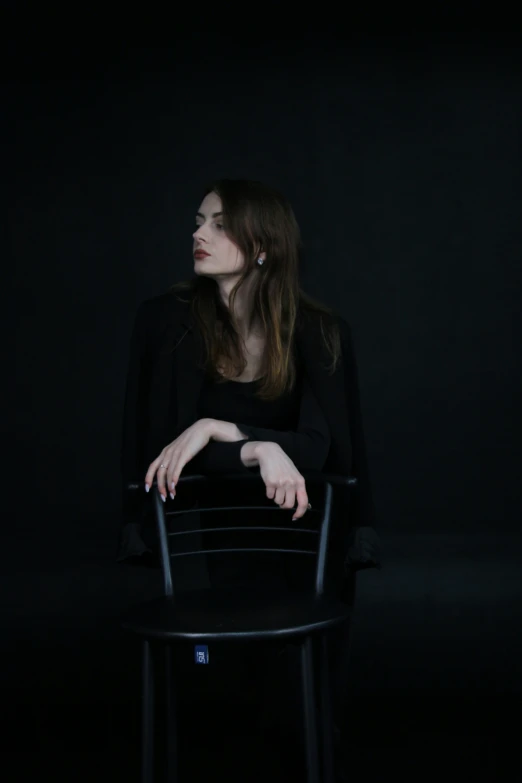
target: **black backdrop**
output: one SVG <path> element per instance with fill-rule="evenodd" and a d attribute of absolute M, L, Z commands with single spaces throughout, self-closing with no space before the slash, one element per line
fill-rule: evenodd
<path fill-rule="evenodd" d="M 92 530 L 100 521 L 109 538 L 117 529 L 120 418 L 131 324 L 137 303 L 192 273 L 191 232 L 203 184 L 217 176 L 261 178 L 283 189 L 294 205 L 306 245 L 303 286 L 349 319 L 355 336 L 370 461 L 381 528 L 408 531 L 460 531 L 517 530 L 520 521 L 522 420 L 518 413 L 522 389 L 521 335 L 521 70 L 513 46 L 467 38 L 401 40 L 392 37 L 345 46 L 339 41 L 294 42 L 233 46 L 195 35 L 171 50 L 128 50 L 22 69 L 11 89 L 11 121 L 16 133 L 15 195 L 10 212 L 17 295 L 17 445 L 35 467 L 26 509 L 49 510 L 58 535 L 72 524 Z"/>
<path fill-rule="evenodd" d="M 119 523 L 119 438 L 130 329 L 137 304 L 191 274 L 191 232 L 203 185 L 217 176 L 260 178 L 281 188 L 294 204 L 306 247 L 303 287 L 339 311 L 351 323 L 357 354 L 367 442 L 386 569 L 359 575 L 359 616 L 352 657 L 353 732 L 358 732 L 351 765 L 367 776 L 369 758 L 385 774 L 418 762 L 485 766 L 490 740 L 518 747 L 510 710 L 520 699 L 520 551 L 522 418 L 521 199 L 522 68 L 513 38 L 469 25 L 459 31 L 436 33 L 395 27 L 378 35 L 336 34 L 226 36 L 203 29 L 201 9 L 194 9 L 193 25 L 177 33 L 170 49 L 105 48 L 96 42 L 63 53 L 58 46 L 20 46 L 3 81 L 6 115 L 13 143 L 5 165 L 10 178 L 9 224 L 15 291 L 6 344 L 15 325 L 16 371 L 15 402 L 6 419 L 15 436 L 14 482 L 5 492 L 19 510 L 15 517 L 5 510 L 2 544 L 6 636 L 3 693 L 11 728 L 26 736 L 30 724 L 36 766 L 48 751 L 53 764 L 67 748 L 75 775 L 77 759 L 112 759 L 117 780 L 125 759 L 136 775 L 139 746 L 139 652 L 116 630 L 126 608 L 162 590 L 157 574 L 114 564 Z"/>

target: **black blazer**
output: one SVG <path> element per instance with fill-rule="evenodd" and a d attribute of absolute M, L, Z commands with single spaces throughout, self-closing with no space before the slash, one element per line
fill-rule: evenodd
<path fill-rule="evenodd" d="M 126 490 L 128 482 L 142 481 L 148 467 L 166 445 L 197 420 L 197 402 L 204 378 L 203 343 L 192 315 L 189 303 L 180 301 L 174 293 L 169 292 L 144 301 L 138 308 L 132 332 L 124 407 L 121 461 L 123 484 L 123 521 L 118 560 L 123 561 L 150 551 L 141 538 L 141 527 L 145 510 L 146 493 L 131 493 Z M 299 312 L 296 336 L 296 349 L 304 370 L 302 398 L 297 432 L 286 432 L 250 426 L 241 422 L 233 422 L 252 440 L 277 441 L 301 471 L 319 471 L 358 478 L 358 487 L 350 492 L 349 507 L 337 513 L 339 518 L 335 527 L 345 530 L 343 560 L 350 568 L 379 567 L 379 541 L 374 529 L 375 517 L 361 416 L 357 368 L 349 326 L 340 316 L 334 316 L 341 333 L 342 357 L 333 376 L 327 371 L 331 359 L 324 345 L 317 318 Z M 245 467 L 239 457 L 244 440 L 234 443 L 211 442 L 189 464 L 192 472 L 226 473 L 259 470 Z"/>

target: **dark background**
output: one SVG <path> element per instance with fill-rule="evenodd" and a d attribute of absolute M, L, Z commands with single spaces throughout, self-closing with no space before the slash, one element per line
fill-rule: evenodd
<path fill-rule="evenodd" d="M 6 165 L 11 189 L 9 220 L 16 302 L 16 450 L 21 496 L 15 524 L 8 523 L 4 551 L 6 661 L 4 686 L 12 728 L 32 727 L 49 759 L 106 757 L 117 771 L 129 756 L 128 736 L 136 738 L 139 692 L 138 653 L 118 631 L 119 616 L 127 607 L 161 590 L 158 574 L 114 564 L 119 523 L 119 439 L 130 330 L 137 304 L 191 274 L 193 218 L 205 184 L 218 176 L 259 178 L 281 189 L 293 204 L 305 243 L 303 287 L 339 312 L 352 326 L 359 368 L 363 412 L 385 570 L 361 574 L 352 660 L 354 763 L 364 770 L 361 747 L 385 770 L 405 770 L 405 756 L 466 765 L 480 758 L 482 771 L 516 755 L 513 742 L 521 720 L 507 715 L 520 698 L 522 417 L 521 202 L 522 70 L 517 43 L 506 28 L 389 29 L 343 36 L 333 31 L 245 39 L 201 29 L 197 22 L 169 48 L 129 49 L 113 46 L 12 50 L 10 76 L 2 81 L 13 148 Z"/>

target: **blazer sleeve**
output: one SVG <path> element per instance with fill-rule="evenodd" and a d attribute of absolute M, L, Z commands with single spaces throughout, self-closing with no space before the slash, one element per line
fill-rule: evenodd
<path fill-rule="evenodd" d="M 351 474 L 357 478 L 358 484 L 354 497 L 354 519 L 357 526 L 366 527 L 374 525 L 376 516 L 368 461 L 361 406 L 358 367 L 350 327 L 342 319 L 340 324 L 345 378 L 346 402 L 350 425 L 350 436 L 352 455 L 352 463 Z"/>
<path fill-rule="evenodd" d="M 147 348 L 147 326 L 149 319 L 147 313 L 147 303 L 143 302 L 139 307 L 135 317 L 131 335 L 128 367 L 126 379 L 122 426 L 120 459 L 122 482 L 122 508 L 124 525 L 130 522 L 138 521 L 141 516 L 143 503 L 141 493 L 127 491 L 127 483 L 142 479 L 145 444 L 146 422 L 145 423 L 147 386 L 149 381 L 149 360 Z"/>
<path fill-rule="evenodd" d="M 190 462 L 196 471 L 211 473 L 251 472 L 259 468 L 248 468 L 241 463 L 240 451 L 246 441 L 266 441 L 278 443 L 300 471 L 319 471 L 323 468 L 329 452 L 331 439 L 327 421 L 305 375 L 303 380 L 297 431 L 284 431 L 258 427 L 239 422 L 234 422 L 241 432 L 248 436 L 243 440 L 231 443 L 212 441 Z"/>

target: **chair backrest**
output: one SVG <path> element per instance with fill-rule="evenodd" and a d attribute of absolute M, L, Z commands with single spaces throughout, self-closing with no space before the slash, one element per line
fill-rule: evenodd
<path fill-rule="evenodd" d="M 151 490 L 160 550 L 160 560 L 163 573 L 165 595 L 173 596 L 172 559 L 203 554 L 211 555 L 216 553 L 275 552 L 294 556 L 315 557 L 315 591 L 318 595 L 324 592 L 325 573 L 330 535 L 333 500 L 333 486 L 340 486 L 352 489 L 357 486 L 357 478 L 317 473 L 304 473 L 307 490 L 314 486 L 323 487 L 323 501 L 322 508 L 313 508 L 305 513 L 306 525 L 304 518 L 288 524 L 288 515 L 294 513 L 289 509 L 282 509 L 277 506 L 262 505 L 202 506 L 177 511 L 173 501 L 168 498 L 164 504 L 155 481 Z M 229 544 L 206 550 L 203 546 L 189 548 L 185 551 L 172 552 L 172 543 L 175 538 L 205 533 L 225 533 L 232 534 L 243 534 L 243 544 L 231 548 Z M 205 475 L 192 475 L 180 476 L 176 492 L 184 484 L 207 486 L 217 482 L 221 488 L 225 484 L 230 487 L 233 496 L 233 482 L 250 482 L 264 487 L 261 475 L 254 473 L 249 474 Z M 199 527 L 195 529 L 181 529 L 174 523 L 176 517 L 192 513 L 208 513 L 228 511 L 226 527 Z M 262 511 L 267 523 L 262 525 L 248 524 L 248 515 L 238 515 L 240 511 Z M 266 536 L 267 542 L 286 538 L 286 545 L 259 546 L 259 537 Z M 144 483 L 133 483 L 128 485 L 129 490 L 144 490 Z M 167 517 L 173 518 L 174 524 L 167 526 Z M 348 524 L 348 519 L 343 519 L 343 524 Z M 257 532 L 255 539 L 250 535 Z M 201 541 L 201 535 L 195 537 Z"/>

